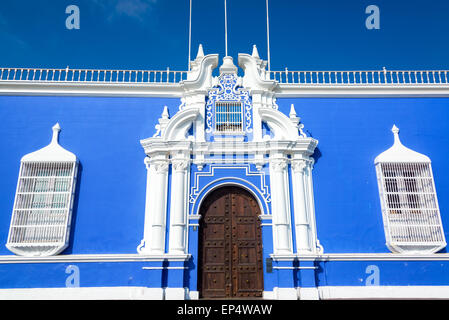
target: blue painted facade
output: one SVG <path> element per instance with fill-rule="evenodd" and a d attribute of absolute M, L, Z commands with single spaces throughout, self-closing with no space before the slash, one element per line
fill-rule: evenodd
<path fill-rule="evenodd" d="M 67 286 L 67 267 L 75 264 L 79 269 L 81 287 L 114 287 L 187 288 L 191 291 L 197 291 L 198 260 L 198 228 L 188 226 L 188 252 L 192 257 L 187 261 L 157 261 L 145 260 L 70 262 L 70 256 L 89 255 L 134 255 L 143 235 L 147 173 L 143 161 L 145 155 L 139 141 L 152 136 L 164 105 L 172 116 L 177 114 L 180 103 L 179 98 L 59 96 L 0 96 L 0 116 L 3 121 L 0 130 L 0 177 L 0 243 L 6 244 L 21 157 L 46 145 L 50 141 L 49 128 L 58 121 L 63 129 L 59 141 L 62 146 L 77 155 L 80 162 L 69 246 L 62 254 L 64 261 L 0 263 L 0 288 L 55 288 Z M 377 98 L 277 98 L 278 110 L 287 116 L 293 103 L 307 135 L 320 141 L 314 153 L 313 186 L 317 236 L 325 254 L 385 254 L 389 252 L 386 245 L 374 163 L 374 158 L 393 144 L 390 129 L 394 123 L 401 128 L 401 139 L 411 148 L 430 157 L 445 236 L 449 237 L 449 163 L 449 97 Z M 299 259 L 291 261 L 272 261 L 273 270 L 269 273 L 268 264 L 264 263 L 264 290 L 270 291 L 277 287 L 286 288 L 329 286 L 367 286 L 374 267 L 380 274 L 377 286 L 449 286 L 449 260 L 425 259 L 417 260 L 371 259 Z M 244 186 L 254 194 L 264 214 L 271 212 L 270 177 L 250 164 L 205 164 L 201 171 L 192 164 L 190 176 L 189 214 L 196 215 L 207 192 L 224 183 L 234 183 Z M 273 254 L 272 226 L 269 218 L 262 228 L 264 262 Z M 0 248 L 0 256 L 13 256 L 3 244 Z M 290 198 L 290 219 L 294 221 L 293 202 Z M 169 199 L 166 219 L 170 222 L 170 203 Z M 293 227 L 292 243 L 296 249 L 295 231 Z M 264 125 L 263 134 L 271 134 L 270 129 Z M 168 183 L 168 199 L 173 190 Z M 174 173 L 168 169 L 168 182 Z M 167 222 L 166 233 L 168 239 L 170 230 Z M 175 270 L 167 267 L 184 267 Z M 291 176 L 288 184 L 292 188 Z"/>
<path fill-rule="evenodd" d="M 444 147 L 449 141 L 447 134 L 449 126 L 443 119 L 449 119 L 448 98 L 308 98 L 278 99 L 278 104 L 281 111 L 287 114 L 291 103 L 295 104 L 297 112 L 305 126 L 306 132 L 320 141 L 314 156 L 316 162 L 313 170 L 314 190 L 318 236 L 326 252 L 346 253 L 388 252 L 385 242 L 374 162 L 374 158 L 393 144 L 393 138 L 390 130 L 394 123 L 400 128 L 402 140 L 412 149 L 426 155 L 431 159 L 437 193 L 444 227 L 449 223 L 445 210 L 448 206 L 449 185 L 446 178 L 449 174 L 449 168 L 446 160 L 449 155 L 449 150 Z"/>

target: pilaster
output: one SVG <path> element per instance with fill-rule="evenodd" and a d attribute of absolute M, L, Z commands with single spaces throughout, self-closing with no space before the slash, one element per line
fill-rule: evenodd
<path fill-rule="evenodd" d="M 147 170 L 147 187 L 146 194 L 145 219 L 144 238 L 138 248 L 138 252 L 144 254 L 162 254 L 165 250 L 165 228 L 166 220 L 168 172 L 169 164 L 166 155 L 158 155 L 153 157 L 144 159 Z"/>
<path fill-rule="evenodd" d="M 186 249 L 187 202 L 188 198 L 188 176 L 190 161 L 186 158 L 176 158 L 172 160 L 171 196 L 170 217 L 170 226 L 169 253 L 185 253 Z"/>
<path fill-rule="evenodd" d="M 310 253 L 312 250 L 310 244 L 310 231 L 309 218 L 307 204 L 306 186 L 305 171 L 307 167 L 307 161 L 303 159 L 298 160 L 294 160 L 291 162 L 292 174 L 292 192 L 294 207 L 294 214 L 296 234 L 297 253 Z"/>
<path fill-rule="evenodd" d="M 287 172 L 287 160 L 285 156 L 276 152 L 275 154 L 270 154 L 270 158 L 269 162 L 270 166 L 270 177 L 272 201 L 272 207 L 274 239 L 274 253 L 292 253 L 291 236 L 291 224 L 289 214 L 289 192 Z"/>

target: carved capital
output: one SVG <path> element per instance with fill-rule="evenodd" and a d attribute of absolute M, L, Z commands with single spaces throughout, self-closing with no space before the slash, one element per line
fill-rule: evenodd
<path fill-rule="evenodd" d="M 158 160 L 151 162 L 151 166 L 154 168 L 157 173 L 167 173 L 168 171 L 169 164 L 168 161 Z"/>
<path fill-rule="evenodd" d="M 172 160 L 172 164 L 173 170 L 177 171 L 177 172 L 181 171 L 185 171 L 187 168 L 189 164 L 189 161 L 187 160 L 182 159 L 178 159 L 176 160 Z"/>
<path fill-rule="evenodd" d="M 307 166 L 307 161 L 305 160 L 293 160 L 291 163 L 292 170 L 297 173 L 303 173 L 305 169 Z"/>
<path fill-rule="evenodd" d="M 270 165 L 273 169 L 274 171 L 279 172 L 285 170 L 287 166 L 287 161 L 284 159 L 273 159 L 275 160 L 270 160 Z"/>

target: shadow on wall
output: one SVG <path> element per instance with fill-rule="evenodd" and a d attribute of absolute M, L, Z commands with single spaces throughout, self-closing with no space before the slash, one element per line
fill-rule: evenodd
<path fill-rule="evenodd" d="M 315 163 L 315 166 L 318 162 L 319 158 L 321 158 L 322 154 L 318 146 L 317 146 L 314 151 L 314 155 L 313 153 L 312 158 L 314 159 Z M 313 134 L 308 130 L 305 130 L 308 136 L 312 138 L 313 138 Z"/>
<path fill-rule="evenodd" d="M 185 267 L 183 283 L 184 287 L 186 287 L 190 288 L 191 275 L 189 274 L 192 272 L 197 272 L 196 267 L 193 256 L 189 259 L 189 260 L 185 262 L 184 267 Z"/>
<path fill-rule="evenodd" d="M 164 260 L 162 264 L 161 282 L 161 288 L 167 288 L 168 286 L 168 272 L 169 262 L 166 260 Z"/>
<path fill-rule="evenodd" d="M 313 153 L 312 157 L 314 160 L 315 161 L 314 165 L 316 165 L 318 163 L 318 159 L 321 158 L 322 154 L 319 148 L 317 146 L 314 151 L 314 155 Z"/>

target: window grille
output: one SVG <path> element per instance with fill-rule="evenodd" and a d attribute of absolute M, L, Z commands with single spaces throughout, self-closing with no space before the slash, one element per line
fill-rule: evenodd
<path fill-rule="evenodd" d="M 438 204 L 431 164 L 427 157 L 418 154 L 401 145 L 400 147 L 390 149 L 378 158 L 376 169 L 382 208 L 385 232 L 388 246 L 393 252 L 418 252 L 429 253 L 441 250 L 446 244 Z M 398 153 L 408 153 L 401 161 L 388 161 L 389 159 L 398 158 Z M 404 161 L 408 156 L 411 162 Z M 419 161 L 413 163 L 413 158 Z M 398 136 L 396 140 L 400 144 Z"/>
<path fill-rule="evenodd" d="M 31 156 L 30 160 L 22 159 L 20 169 L 9 233 L 8 237 L 7 246 L 11 251 L 19 255 L 32 256 L 38 255 L 42 256 L 58 254 L 68 245 L 73 198 L 77 172 L 77 162 L 73 155 L 67 152 L 70 157 L 70 161 L 50 161 L 41 155 L 47 153 L 47 157 L 51 156 L 51 151 L 55 151 L 55 145 L 51 148 L 45 148 Z M 59 154 L 56 156 L 61 157 L 61 148 L 58 144 Z M 32 160 L 39 157 L 38 161 Z"/>
<path fill-rule="evenodd" d="M 242 102 L 225 102 L 215 102 L 215 131 L 219 133 L 243 133 L 243 117 Z"/>

